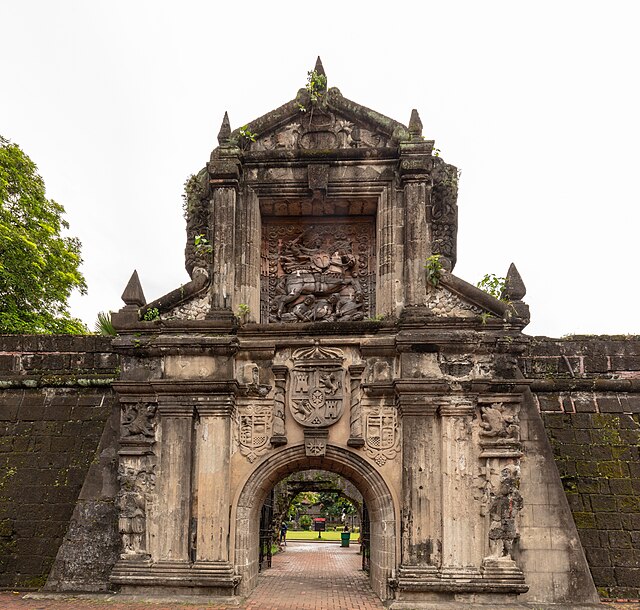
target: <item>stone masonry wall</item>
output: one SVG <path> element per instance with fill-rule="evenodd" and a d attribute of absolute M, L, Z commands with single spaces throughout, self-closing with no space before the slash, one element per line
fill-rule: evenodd
<path fill-rule="evenodd" d="M 596 586 L 602 597 L 640 598 L 640 337 L 577 337 L 557 340 L 535 336 L 532 340 L 530 351 L 521 364 L 525 376 L 534 379 L 532 387 L 534 398 L 543 418 L 567 496 Z"/>
<path fill-rule="evenodd" d="M 39 336 L 0 336 L 0 587 L 39 587 L 44 584 L 70 520 L 89 467 L 96 456 L 96 450 L 115 400 L 110 384 L 117 375 L 118 357 L 110 351 L 110 339 L 101 337 Z"/>
<path fill-rule="evenodd" d="M 118 358 L 111 350 L 108 337 L 26 337 L 2 336 L 0 340 L 0 587 L 37 587 L 43 584 L 58 552 L 57 563 L 48 584 L 51 589 L 75 578 L 76 590 L 84 589 L 78 573 L 93 574 L 84 584 L 87 589 L 104 582 L 118 545 L 113 499 L 115 452 L 112 440 L 117 433 L 117 404 L 109 383 L 118 375 Z M 521 361 L 522 371 L 533 380 L 533 398 L 542 416 L 594 579 L 602 596 L 640 598 L 640 337 L 579 337 L 564 339 L 533 337 L 529 352 Z M 112 532 L 103 527 L 96 533 L 81 524 L 110 520 Z M 93 555 L 87 540 L 95 535 L 100 541 Z M 59 548 L 65 534 L 71 544 Z M 74 556 L 75 548 L 82 548 L 81 556 Z"/>

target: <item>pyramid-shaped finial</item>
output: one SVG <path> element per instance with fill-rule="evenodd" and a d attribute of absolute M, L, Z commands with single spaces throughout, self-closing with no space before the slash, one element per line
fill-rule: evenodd
<path fill-rule="evenodd" d="M 326 75 L 320 56 L 318 56 L 317 59 L 314 69 L 315 72 L 319 75 L 325 76 L 326 78 Z"/>
<path fill-rule="evenodd" d="M 141 307 L 145 305 L 146 301 L 140 282 L 138 275 L 135 269 L 121 297 L 125 304 L 130 307 Z"/>
<path fill-rule="evenodd" d="M 412 109 L 411 115 L 408 127 L 409 132 L 412 137 L 422 137 L 423 125 L 418 112 L 417 109 Z"/>
<path fill-rule="evenodd" d="M 231 132 L 230 124 L 227 111 L 225 112 L 221 126 L 218 136 L 218 141 L 220 145 L 228 143 L 230 138 Z"/>
<path fill-rule="evenodd" d="M 511 263 L 505 281 L 505 287 L 503 291 L 503 296 L 507 298 L 510 301 L 520 301 L 526 294 L 526 287 L 514 263 Z"/>

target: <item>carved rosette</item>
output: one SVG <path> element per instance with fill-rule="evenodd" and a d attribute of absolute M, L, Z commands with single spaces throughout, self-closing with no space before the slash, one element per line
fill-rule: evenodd
<path fill-rule="evenodd" d="M 293 418 L 304 427 L 315 428 L 326 428 L 337 422 L 343 414 L 345 406 L 345 371 L 343 365 L 344 358 L 343 353 L 340 349 L 332 348 L 325 348 L 317 345 L 312 348 L 299 349 L 294 352 L 292 358 L 294 365 L 291 371 L 291 385 L 289 393 L 289 405 Z"/>
<path fill-rule="evenodd" d="M 483 490 L 481 514 L 486 517 L 486 524 L 488 552 L 483 561 L 483 576 L 488 579 L 509 582 L 524 582 L 523 574 L 514 561 L 513 548 L 519 536 L 518 529 L 519 515 L 523 505 L 523 500 L 519 490 L 520 484 L 520 464 L 521 452 L 519 415 L 521 404 L 521 397 L 517 395 L 503 395 L 479 398 L 480 422 L 481 470 L 483 482 Z"/>
<path fill-rule="evenodd" d="M 378 405 L 373 407 L 367 407 L 363 410 L 364 414 L 364 445 L 366 453 L 380 466 L 384 466 L 387 460 L 395 458 L 399 451 L 400 443 L 398 428 L 397 410 L 395 406 Z"/>
<path fill-rule="evenodd" d="M 249 404 L 238 407 L 238 423 L 240 452 L 244 456 L 252 463 L 260 456 L 265 454 L 269 448 L 269 443 L 272 438 L 272 426 L 274 418 L 274 411 L 270 405 L 262 404 Z"/>

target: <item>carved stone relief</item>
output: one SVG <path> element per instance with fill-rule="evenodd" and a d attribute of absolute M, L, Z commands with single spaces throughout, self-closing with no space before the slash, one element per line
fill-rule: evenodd
<path fill-rule="evenodd" d="M 145 559 L 149 557 L 146 546 L 146 524 L 147 504 L 149 497 L 155 486 L 155 469 L 153 465 L 148 464 L 144 458 L 140 460 L 128 458 L 126 462 L 121 463 L 118 470 L 118 481 L 121 486 L 116 498 L 116 505 L 119 511 L 118 527 L 122 539 L 123 551 L 121 555 L 121 559 Z"/>
<path fill-rule="evenodd" d="M 364 431 L 365 449 L 368 455 L 370 455 L 379 466 L 383 466 L 388 460 L 395 458 L 399 450 L 399 440 L 397 411 L 394 406 L 376 406 L 364 408 Z"/>
<path fill-rule="evenodd" d="M 155 417 L 157 406 L 153 404 L 138 403 L 134 404 L 123 404 L 121 412 L 121 438 L 131 440 L 154 439 L 156 426 Z"/>
<path fill-rule="evenodd" d="M 273 410 L 270 405 L 264 404 L 250 404 L 238 406 L 238 420 L 240 452 L 244 456 L 252 463 L 260 456 L 266 453 L 270 446 L 269 442 L 272 436 L 273 414 Z"/>
<path fill-rule="evenodd" d="M 370 316 L 374 306 L 375 274 L 373 219 L 358 220 L 346 217 L 342 223 L 337 217 L 330 223 L 325 219 L 315 219 L 313 224 L 305 224 L 298 220 L 289 222 L 266 218 L 263 226 L 262 249 L 262 301 L 261 305 L 263 321 L 295 323 L 300 322 L 317 322 L 358 321 Z"/>
<path fill-rule="evenodd" d="M 519 412 L 521 404 L 513 402 L 495 402 L 493 403 L 481 405 L 480 410 L 481 415 L 480 430 L 481 443 L 484 449 L 493 446 L 510 446 L 514 448 L 518 448 L 520 437 Z"/>
<path fill-rule="evenodd" d="M 367 148 L 373 148 L 386 147 L 388 142 L 387 136 L 353 123 L 330 112 L 314 109 L 313 112 L 301 113 L 300 120 L 291 122 L 276 132 L 258 138 L 250 146 L 250 151 L 289 150 L 298 148 L 305 149 Z"/>
<path fill-rule="evenodd" d="M 315 347 L 296 350 L 293 355 L 294 366 L 291 372 L 291 382 L 289 394 L 289 404 L 293 418 L 303 426 L 315 428 L 324 428 L 332 425 L 338 421 L 344 412 L 345 404 L 345 371 L 343 367 L 344 356 L 341 350 L 332 348 Z"/>
<path fill-rule="evenodd" d="M 519 513 L 523 506 L 523 500 L 519 491 L 520 481 L 520 469 L 518 464 L 509 464 L 500 469 L 499 473 L 488 473 L 488 504 L 489 526 L 488 532 L 490 553 L 487 559 L 501 560 L 499 559 L 513 560 L 513 546 L 518 536 L 517 520 Z"/>
<path fill-rule="evenodd" d="M 427 294 L 427 306 L 436 316 L 445 317 L 470 317 L 481 314 L 483 310 L 477 306 L 464 302 L 456 295 L 440 285 L 437 289 L 430 289 Z"/>

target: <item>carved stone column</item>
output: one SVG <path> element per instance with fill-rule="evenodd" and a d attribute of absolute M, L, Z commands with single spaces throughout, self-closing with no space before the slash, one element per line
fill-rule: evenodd
<path fill-rule="evenodd" d="M 404 185 L 405 221 L 405 305 L 424 306 L 426 299 L 426 279 L 425 268 L 426 260 L 429 255 L 426 215 L 426 206 L 427 188 L 425 183 L 421 181 L 409 181 Z"/>
<path fill-rule="evenodd" d="M 193 406 L 177 404 L 173 402 L 164 402 L 163 397 L 159 397 L 159 408 L 162 437 L 162 446 L 159 476 L 157 483 L 157 497 L 161 499 L 163 508 L 157 513 L 158 560 L 163 561 L 189 563 L 189 528 L 191 489 L 191 470 L 193 411 Z"/>
<path fill-rule="evenodd" d="M 221 129 L 222 139 L 219 135 L 220 147 L 213 152 L 208 168 L 212 191 L 211 195 L 208 240 L 214 245 L 211 288 L 211 311 L 208 317 L 225 319 L 234 317 L 231 308 L 235 305 L 232 301 L 235 288 L 236 260 L 235 253 L 235 239 L 236 211 L 239 175 L 239 149 L 232 145 Z"/>
<path fill-rule="evenodd" d="M 362 364 L 354 364 L 349 366 L 350 380 L 350 436 L 346 444 L 352 447 L 362 447 L 365 443 L 363 436 L 361 397 L 361 386 L 362 376 L 365 366 Z"/>
<path fill-rule="evenodd" d="M 472 439 L 472 420 L 474 413 L 474 402 L 471 398 L 463 396 L 451 396 L 440 406 L 442 455 L 441 459 L 442 485 L 442 559 L 441 578 L 461 583 L 469 582 L 480 578 L 480 555 L 479 542 L 481 538 L 480 523 L 476 512 L 475 463 Z"/>
<path fill-rule="evenodd" d="M 203 562 L 229 562 L 230 479 L 231 423 L 236 399 L 232 393 L 217 396 L 209 396 L 206 402 L 198 404 L 197 409 L 199 420 L 196 437 L 197 467 L 197 520 L 196 567 Z"/>
<path fill-rule="evenodd" d="M 275 386 L 271 445 L 276 446 L 286 445 L 287 441 L 285 422 L 285 405 L 286 387 L 288 372 L 288 367 L 281 365 L 275 365 L 271 367 L 274 375 Z"/>
<path fill-rule="evenodd" d="M 404 240 L 405 248 L 405 306 L 424 306 L 426 301 L 426 277 L 425 268 L 426 260 L 430 253 L 429 249 L 430 239 L 427 221 L 427 207 L 430 197 L 430 179 L 429 172 L 431 165 L 431 144 L 416 137 L 416 141 L 401 143 L 400 172 L 404 188 L 405 232 Z"/>

